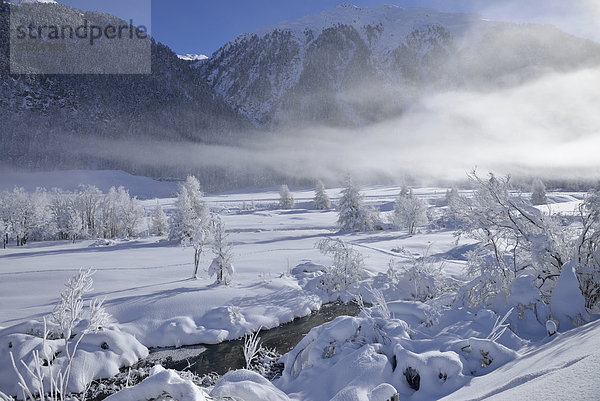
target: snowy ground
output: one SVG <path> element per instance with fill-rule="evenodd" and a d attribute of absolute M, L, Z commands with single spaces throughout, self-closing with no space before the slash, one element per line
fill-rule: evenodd
<path fill-rule="evenodd" d="M 313 191 L 294 193 L 298 210 L 275 210 L 239 211 L 244 203 L 266 209 L 278 201 L 278 192 L 221 195 L 206 197 L 211 209 L 221 214 L 230 234 L 229 239 L 234 247 L 236 273 L 232 285 L 225 287 L 212 285 L 214 281 L 206 272 L 212 258 L 208 248 L 200 264 L 205 268 L 198 280 L 190 280 L 193 269 L 193 251 L 166 242 L 164 238 L 148 238 L 111 241 L 109 245 L 103 245 L 91 240 L 71 242 L 42 242 L 23 247 L 11 247 L 0 252 L 0 289 L 5 307 L 0 309 L 0 326 L 11 326 L 30 319 L 38 319 L 50 311 L 65 281 L 82 267 L 93 267 L 96 271 L 93 297 L 105 298 L 108 311 L 146 346 L 163 346 L 218 342 L 237 337 L 260 326 L 268 328 L 307 314 L 321 305 L 320 298 L 303 290 L 288 272 L 298 264 L 308 260 L 327 265 L 331 260 L 315 249 L 315 242 L 324 237 L 340 238 L 355 245 L 365 257 L 367 270 L 373 274 L 387 271 L 389 259 L 406 259 L 395 251 L 403 247 L 418 256 L 424 253 L 442 255 L 455 247 L 452 231 L 420 234 L 410 237 L 401 231 L 384 231 L 366 234 L 336 234 L 336 211 L 324 212 L 309 210 Z M 365 193 L 367 201 L 383 210 L 391 210 L 393 200 L 399 191 L 397 187 L 369 188 Z M 441 189 L 421 189 L 416 193 L 432 201 L 446 193 Z M 241 314 L 236 322 L 221 321 L 226 307 Z M 460 262 L 448 260 L 446 267 L 451 275 L 460 276 Z M 167 214 L 172 208 L 174 199 L 160 199 Z M 149 211 L 155 206 L 155 199 L 143 202 Z M 340 190 L 330 190 L 330 195 L 334 202 Z"/>
<path fill-rule="evenodd" d="M 366 269 L 371 277 L 386 272 L 390 260 L 406 262 L 407 256 L 403 249 L 417 256 L 427 254 L 444 260 L 443 268 L 446 275 L 458 280 L 463 279 L 464 255 L 470 243 L 464 240 L 457 243 L 452 231 L 422 228 L 417 235 L 408 236 L 405 231 L 387 230 L 364 234 L 337 234 L 335 211 L 322 212 L 311 210 L 312 191 L 295 191 L 296 209 L 288 211 L 272 209 L 279 197 L 276 191 L 240 193 L 206 196 L 211 209 L 221 215 L 227 227 L 234 252 L 236 273 L 231 286 L 215 286 L 206 271 L 212 258 L 208 248 L 200 263 L 204 268 L 198 280 L 192 280 L 193 252 L 155 237 L 113 241 L 106 243 L 88 240 L 71 243 L 62 241 L 37 243 L 0 250 L 0 330 L 0 337 L 26 327 L 31 319 L 39 320 L 51 311 L 66 279 L 78 272 L 81 267 L 97 269 L 92 297 L 106 298 L 106 308 L 118 323 L 118 329 L 133 336 L 146 347 L 211 343 L 237 338 L 260 327 L 269 328 L 307 314 L 328 300 L 307 289 L 291 271 L 296 265 L 309 261 L 327 266 L 331 259 L 320 254 L 314 244 L 323 237 L 339 238 L 354 245 L 365 257 Z M 535 394 L 534 399 L 563 399 L 567 393 L 578 399 L 593 399 L 592 394 L 599 394 L 599 354 L 592 349 L 599 349 L 600 325 L 594 322 L 541 344 L 526 344 L 507 336 L 500 342 L 521 353 L 518 358 L 486 375 L 469 379 L 459 375 L 453 385 L 466 385 L 450 395 L 448 399 L 520 399 L 525 395 Z M 451 349 L 453 339 L 484 336 L 493 323 L 493 316 L 470 317 L 475 323 L 449 327 L 436 332 L 423 328 L 420 334 L 442 338 Z M 363 189 L 367 202 L 385 214 L 391 211 L 400 187 L 373 187 Z M 549 193 L 552 212 L 574 213 L 582 196 L 576 193 Z M 432 205 L 440 204 L 447 190 L 439 188 L 420 188 L 414 193 Z M 298 382 L 290 377 L 278 387 L 297 393 Z M 410 313 L 404 316 L 406 304 L 391 305 L 412 328 Z M 160 202 L 167 213 L 173 210 L 174 198 L 161 198 Z M 258 378 L 242 376 L 222 385 L 228 388 L 236 379 L 261 384 Z M 405 387 L 400 393 L 410 399 L 424 399 Z M 339 195 L 339 188 L 327 191 L 334 204 Z M 171 183 L 159 183 L 160 195 L 169 190 Z M 149 212 L 156 201 L 150 198 L 143 203 Z M 584 380 L 587 385 L 570 392 L 574 385 Z M 391 328 L 402 344 L 408 340 Z M 172 377 L 168 371 L 157 372 L 157 376 Z M 446 394 L 424 393 L 435 398 Z M 296 396 L 299 400 L 308 395 L 301 392 Z M 10 370 L 8 365 L 0 367 L 3 372 Z M 424 342 L 416 348 L 427 350 Z"/>

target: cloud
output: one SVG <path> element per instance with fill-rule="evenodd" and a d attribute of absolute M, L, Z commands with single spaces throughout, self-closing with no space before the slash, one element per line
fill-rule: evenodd
<path fill-rule="evenodd" d="M 184 143 L 121 143 L 95 147 L 89 151 L 109 157 L 132 160 L 139 165 L 183 165 L 195 168 L 218 167 L 246 174 L 267 171 L 300 179 L 322 178 L 328 180 L 339 180 L 347 171 L 365 182 L 400 180 L 405 174 L 424 179 L 452 180 L 465 178 L 465 172 L 476 166 L 483 171 L 540 176 L 546 178 L 600 178 L 600 112 L 600 70 L 584 70 L 566 74 L 552 74 L 520 86 L 491 92 L 460 91 L 439 93 L 425 98 L 399 118 L 359 129 L 336 129 L 316 126 L 308 129 L 292 130 L 274 135 L 254 134 L 238 146 L 214 146 Z"/>
<path fill-rule="evenodd" d="M 472 1 L 472 6 L 478 12 L 490 18 L 507 21 L 552 24 L 563 30 L 572 34 L 600 42 L 600 3 L 596 0 L 574 0 L 570 1 L 558 0 L 507 0 L 485 1 Z"/>

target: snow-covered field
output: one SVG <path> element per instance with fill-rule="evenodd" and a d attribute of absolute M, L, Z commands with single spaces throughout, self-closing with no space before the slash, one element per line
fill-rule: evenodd
<path fill-rule="evenodd" d="M 94 287 L 88 298 L 102 298 L 114 322 L 112 328 L 125 337 L 113 341 L 133 348 L 126 357 L 106 359 L 119 368 L 148 353 L 134 344 L 136 339 L 144 347 L 177 346 L 218 342 L 237 338 L 260 328 L 271 328 L 309 313 L 332 299 L 314 289 L 304 272 L 293 267 L 309 262 L 328 266 L 332 261 L 314 246 L 322 238 L 338 238 L 354 246 L 365 257 L 366 281 L 355 290 L 363 293 L 366 283 L 380 283 L 391 259 L 400 265 L 410 263 L 411 257 L 432 256 L 441 260 L 444 275 L 458 282 L 465 280 L 466 254 L 473 240 L 462 239 L 457 242 L 452 230 L 421 227 L 416 235 L 407 235 L 405 230 L 388 229 L 367 233 L 346 234 L 338 232 L 336 211 L 312 211 L 313 190 L 292 192 L 297 204 L 294 210 L 277 210 L 278 191 L 207 195 L 208 206 L 224 220 L 233 248 L 235 271 L 231 285 L 215 285 L 207 270 L 213 256 L 208 248 L 200 260 L 201 272 L 198 279 L 192 279 L 194 250 L 169 243 L 163 236 L 109 241 L 92 240 L 41 242 L 0 250 L 0 391 L 16 394 L 16 380 L 10 364 L 9 351 L 17 337 L 32 328 L 53 309 L 66 280 L 83 268 L 95 268 Z M 597 321 L 550 338 L 542 334 L 524 340 L 508 331 L 495 343 L 484 339 L 491 331 L 497 316 L 493 312 L 462 309 L 440 312 L 435 306 L 401 301 L 410 295 L 401 287 L 384 291 L 391 310 L 394 323 L 384 322 L 358 342 L 355 336 L 373 317 L 337 318 L 330 331 L 312 331 L 305 354 L 300 346 L 284 358 L 286 363 L 282 378 L 272 384 L 255 374 L 242 371 L 228 375 L 212 389 L 194 390 L 191 383 L 179 378 L 175 372 L 156 369 L 138 396 L 163 389 L 169 381 L 184 399 L 202 399 L 212 390 L 211 396 L 254 395 L 255 399 L 320 399 L 384 400 L 390 388 L 377 386 L 383 381 L 394 384 L 402 399 L 433 399 L 448 395 L 449 399 L 595 399 L 600 392 L 600 327 Z M 383 354 L 398 356 L 399 367 L 403 358 L 439 371 L 439 379 L 421 374 L 421 391 L 415 391 L 406 384 L 404 369 L 391 371 Z M 363 189 L 366 202 L 386 214 L 391 212 L 400 187 L 372 187 Z M 572 213 L 582 198 L 582 193 L 548 193 L 552 212 Z M 418 188 L 414 193 L 430 205 L 443 204 L 446 188 Z M 467 348 L 485 350 L 499 360 L 484 365 L 460 351 Z M 329 343 L 333 357 L 327 360 L 312 344 Z M 173 212 L 174 198 L 159 198 L 167 215 Z M 96 356 L 93 343 L 102 341 L 91 336 L 84 350 Z M 156 183 L 160 196 L 173 187 L 171 183 Z M 333 203 L 339 199 L 340 189 L 329 189 L 328 194 Z M 147 213 L 154 209 L 155 199 L 142 201 Z M 96 375 L 114 374 L 114 369 L 97 369 Z M 133 390 L 112 399 L 133 399 Z M 451 351 L 462 357 L 448 358 Z M 353 347 L 357 342 L 369 347 Z M 389 340 L 375 341 L 381 335 Z M 336 340 L 341 351 L 335 352 Z M 335 373 L 348 368 L 344 375 Z M 150 195 L 141 188 L 139 194 Z"/>

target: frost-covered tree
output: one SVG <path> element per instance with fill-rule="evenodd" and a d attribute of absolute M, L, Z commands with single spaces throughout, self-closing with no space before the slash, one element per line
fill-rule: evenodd
<path fill-rule="evenodd" d="M 176 212 L 171 216 L 170 223 L 170 231 L 169 236 L 170 240 L 179 242 L 182 246 L 194 248 L 194 270 L 193 277 L 197 279 L 200 258 L 204 247 L 210 240 L 210 221 L 208 208 L 203 198 L 203 194 L 198 181 L 194 176 L 188 176 L 185 182 L 180 185 L 176 203 Z"/>
<path fill-rule="evenodd" d="M 98 221 L 99 217 L 99 211 L 104 195 L 98 188 L 92 185 L 81 185 L 76 197 L 76 207 L 82 221 L 82 229 L 85 234 L 93 237 L 101 234 L 101 227 Z"/>
<path fill-rule="evenodd" d="M 9 238 L 11 231 L 11 222 L 9 217 L 10 213 L 9 206 L 9 195 L 8 191 L 2 191 L 0 194 L 0 235 L 2 238 L 3 248 L 7 247 Z"/>
<path fill-rule="evenodd" d="M 323 286 L 330 292 L 340 292 L 344 291 L 351 285 L 362 279 L 364 267 L 364 260 L 361 254 L 350 245 L 338 239 L 324 239 L 315 244 L 323 255 L 331 255 L 333 258 L 333 264 L 327 268 L 322 280 Z"/>
<path fill-rule="evenodd" d="M 316 184 L 315 194 L 314 199 L 314 206 L 316 210 L 329 210 L 331 207 L 331 203 L 325 190 L 325 186 L 321 180 L 318 180 Z"/>
<path fill-rule="evenodd" d="M 393 217 L 393 223 L 398 226 L 406 228 L 410 236 L 416 234 L 416 229 L 418 225 L 424 224 L 428 221 L 427 216 L 427 204 L 413 194 L 412 190 L 409 190 L 407 195 L 400 194 L 395 201 Z"/>
<path fill-rule="evenodd" d="M 294 199 L 287 185 L 283 184 L 280 189 L 280 193 L 279 208 L 282 209 L 293 209 L 294 207 Z"/>
<path fill-rule="evenodd" d="M 122 209 L 123 217 L 122 216 L 124 232 L 127 237 L 135 236 L 138 232 L 138 228 L 144 217 L 144 210 L 142 205 L 140 201 L 136 197 L 130 198 L 127 191 L 127 196 L 123 198 L 124 202 Z"/>
<path fill-rule="evenodd" d="M 338 224 L 342 231 L 369 231 L 373 230 L 377 220 L 376 212 L 364 204 L 363 196 L 361 195 L 360 190 L 353 182 L 351 177 L 347 177 L 345 187 L 342 191 L 342 195 L 338 205 Z"/>
<path fill-rule="evenodd" d="M 162 236 L 167 234 L 169 227 L 168 223 L 168 219 L 162 208 L 162 207 L 158 200 L 156 200 L 156 205 L 153 212 L 152 216 L 151 225 L 151 230 L 154 235 Z"/>
<path fill-rule="evenodd" d="M 81 233 L 83 229 L 82 220 L 79 210 L 77 206 L 75 194 L 55 188 L 51 191 L 50 198 L 51 207 L 50 208 L 58 238 L 61 239 L 68 239 L 74 242 Z"/>
<path fill-rule="evenodd" d="M 225 225 L 219 216 L 215 216 L 213 219 L 213 238 L 212 249 L 215 256 L 208 270 L 210 276 L 216 276 L 216 283 L 226 285 L 230 283 L 234 273 L 233 258 L 231 247 L 228 242 L 228 236 L 226 232 Z"/>
<path fill-rule="evenodd" d="M 491 174 L 488 180 L 481 179 L 474 171 L 468 175 L 475 190 L 472 197 L 459 197 L 452 206 L 454 212 L 461 223 L 458 235 L 466 235 L 478 241 L 480 245 L 469 255 L 468 270 L 474 278 L 462 292 L 467 296 L 467 302 L 473 305 L 491 302 L 497 295 L 509 296 L 512 282 L 521 274 L 528 270 L 535 272 L 535 283 L 547 300 L 563 265 L 572 257 L 572 250 L 563 232 L 552 217 L 544 215 L 523 198 L 512 193 L 510 189 L 510 177 L 499 178 Z"/>
<path fill-rule="evenodd" d="M 540 205 L 547 204 L 548 201 L 546 195 L 546 189 L 544 184 L 542 180 L 538 178 L 535 178 L 532 184 L 531 191 L 532 192 L 531 197 L 531 201 L 533 205 Z"/>
<path fill-rule="evenodd" d="M 585 304 L 587 308 L 594 308 L 600 301 L 600 194 L 597 190 L 589 193 L 579 208 L 579 212 L 582 224 L 582 228 L 581 233 L 575 242 L 577 262 L 577 273 L 580 284 L 580 287 L 585 298 Z"/>
<path fill-rule="evenodd" d="M 445 196 L 446 205 L 451 205 L 451 204 L 454 200 L 458 198 L 459 194 L 458 188 L 455 186 L 451 187 L 453 188 L 447 190 Z"/>
<path fill-rule="evenodd" d="M 130 237 L 136 235 L 136 229 L 143 218 L 144 212 L 140 202 L 135 198 L 131 198 L 128 192 L 124 187 L 120 186 L 119 188 L 112 187 L 104 197 L 99 209 L 100 221 L 102 229 L 102 234 L 104 238 L 114 238 L 122 236 Z"/>
<path fill-rule="evenodd" d="M 46 192 L 40 189 L 36 190 L 34 194 L 28 194 L 23 188 L 15 187 L 5 198 L 5 205 L 7 217 L 13 235 L 18 246 L 24 246 L 33 235 L 42 240 L 46 232 L 48 224 L 51 219 L 48 207 Z"/>

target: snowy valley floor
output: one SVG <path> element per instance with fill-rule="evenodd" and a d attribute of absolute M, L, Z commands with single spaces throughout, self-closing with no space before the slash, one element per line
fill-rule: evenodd
<path fill-rule="evenodd" d="M 308 276 L 293 267 L 309 262 L 328 266 L 332 260 L 315 249 L 315 243 L 324 237 L 338 238 L 351 244 L 363 254 L 369 278 L 355 292 L 364 292 L 366 283 L 376 286 L 388 269 L 390 259 L 401 265 L 410 261 L 409 253 L 416 257 L 427 255 L 443 260 L 443 273 L 456 282 L 464 280 L 465 255 L 472 243 L 466 239 L 457 242 L 451 230 L 423 228 L 414 236 L 392 229 L 362 234 L 338 234 L 336 227 L 337 212 L 311 210 L 312 191 L 294 192 L 297 207 L 290 211 L 271 209 L 279 197 L 277 191 L 215 195 L 206 198 L 212 211 L 220 214 L 227 227 L 233 248 L 236 273 L 230 286 L 216 286 L 206 271 L 212 258 L 208 247 L 200 262 L 202 269 L 199 280 L 190 279 L 193 269 L 193 251 L 168 242 L 162 237 L 110 241 L 42 242 L 0 250 L 0 391 L 14 393 L 14 379 L 8 356 L 8 338 L 26 332 L 51 311 L 66 280 L 82 268 L 95 268 L 94 289 L 88 296 L 103 298 L 119 332 L 132 335 L 146 348 L 216 343 L 237 338 L 260 328 L 271 328 L 308 314 L 332 299 L 310 287 Z M 408 296 L 405 287 L 383 289 L 390 307 L 393 317 L 405 321 L 409 325 L 381 323 L 374 317 L 340 318 L 333 322 L 339 328 L 326 332 L 310 332 L 315 343 L 341 344 L 330 360 L 313 360 L 315 347 L 307 338 L 306 354 L 301 347 L 286 356 L 286 370 L 273 387 L 250 374 L 232 377 L 210 390 L 186 393 L 189 399 L 200 399 L 210 392 L 213 397 L 236 393 L 236 383 L 245 382 L 247 388 L 264 388 L 263 399 L 343 399 L 376 399 L 377 393 L 361 398 L 361 390 L 336 395 L 335 388 L 374 388 L 382 377 L 393 383 L 406 382 L 404 370 L 391 369 L 386 365 L 405 354 L 424 366 L 437 366 L 450 376 L 441 385 L 421 372 L 421 391 L 415 391 L 405 384 L 395 386 L 402 399 L 431 399 L 445 396 L 449 399 L 596 399 L 600 391 L 600 325 L 597 321 L 551 338 L 540 336 L 529 343 L 507 332 L 499 339 L 497 347 L 477 342 L 489 334 L 497 317 L 490 311 L 449 310 L 439 313 L 439 305 L 420 305 L 400 301 Z M 478 360 L 446 361 L 447 352 L 467 347 L 496 355 L 498 367 L 490 373 L 477 366 Z M 400 187 L 376 187 L 363 190 L 367 201 L 384 213 L 390 212 Z M 582 197 L 578 193 L 551 193 L 553 211 L 572 212 Z M 421 188 L 414 193 L 432 205 L 442 202 L 446 189 Z M 114 364 L 124 366 L 147 354 L 146 350 L 136 349 L 123 359 L 107 359 Z M 158 388 L 169 380 L 177 382 L 174 372 L 157 370 L 155 381 Z M 334 368 L 348 367 L 348 377 L 317 376 Z M 378 329 L 357 340 L 355 333 L 371 323 Z M 454 368 L 474 362 L 474 375 L 465 375 Z M 174 198 L 161 198 L 160 202 L 167 213 L 173 210 Z M 155 200 L 145 200 L 144 205 L 148 212 L 155 206 Z M 327 191 L 334 202 L 339 195 L 339 188 Z M 130 393 L 119 399 L 144 399 Z M 357 360 L 361 361 L 354 370 L 349 367 Z M 329 380 L 339 380 L 326 390 Z"/>

